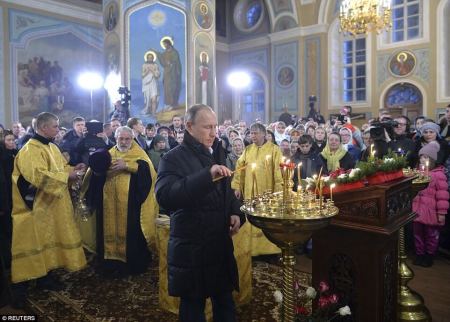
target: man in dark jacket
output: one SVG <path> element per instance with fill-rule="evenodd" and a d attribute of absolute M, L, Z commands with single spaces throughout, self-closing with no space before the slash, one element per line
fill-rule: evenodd
<path fill-rule="evenodd" d="M 84 118 L 80 117 L 75 117 L 72 121 L 73 129 L 67 132 L 63 139 L 60 147 L 62 152 L 66 152 L 70 154 L 70 159 L 69 164 L 73 166 L 76 165 L 80 157 L 76 152 L 76 148 L 79 143 L 83 137 L 86 130 Z"/>
<path fill-rule="evenodd" d="M 217 118 L 211 107 L 203 105 L 193 105 L 186 114 L 186 130 L 183 143 L 165 154 L 160 161 L 158 177 L 155 190 L 158 204 L 170 212 L 170 236 L 168 250 L 168 275 L 169 295 L 181 298 L 179 312 L 180 322 L 194 322 L 205 321 L 204 310 L 206 298 L 211 297 L 215 321 L 228 322 L 236 321 L 232 291 L 239 288 L 237 267 L 233 252 L 233 244 L 231 236 L 237 233 L 245 219 L 239 209 L 240 204 L 231 189 L 229 177 L 233 174 L 225 165 L 225 152 L 216 136 Z M 224 177 L 214 182 L 213 178 Z"/>

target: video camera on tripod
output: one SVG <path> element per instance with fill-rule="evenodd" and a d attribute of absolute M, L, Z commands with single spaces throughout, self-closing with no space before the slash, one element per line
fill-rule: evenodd
<path fill-rule="evenodd" d="M 121 104 L 123 108 L 128 109 L 130 104 L 131 98 L 131 93 L 128 87 L 122 86 L 123 87 L 119 87 L 118 92 L 120 95 Z"/>

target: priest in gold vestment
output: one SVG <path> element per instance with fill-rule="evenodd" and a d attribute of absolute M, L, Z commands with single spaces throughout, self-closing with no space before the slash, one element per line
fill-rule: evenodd
<path fill-rule="evenodd" d="M 154 189 L 156 178 L 154 168 L 147 154 L 133 139 L 133 131 L 128 127 L 124 126 L 118 128 L 115 133 L 117 144 L 108 151 L 94 153 L 91 157 L 89 163 L 90 167 L 85 179 L 90 183 L 85 195 L 87 203 L 96 212 L 95 221 L 95 241 L 91 243 L 97 254 L 101 269 L 104 274 L 123 275 L 143 273 L 147 268 L 151 260 L 150 246 L 154 245 L 156 232 L 155 220 L 159 209 L 154 196 Z M 103 163 L 109 158 L 109 162 L 103 172 L 97 169 L 102 167 L 97 162 Z M 108 158 L 100 157 L 95 158 L 95 156 L 102 153 L 106 153 Z M 93 163 L 91 159 L 96 159 Z"/>
<path fill-rule="evenodd" d="M 15 307 L 24 307 L 27 291 L 27 281 L 38 278 L 37 285 L 45 289 L 55 289 L 58 284 L 47 274 L 52 270 L 59 268 L 65 268 L 70 271 L 75 271 L 83 268 L 86 264 L 85 256 L 82 248 L 80 235 L 75 223 L 73 209 L 68 187 L 69 182 L 78 179 L 77 174 L 85 165 L 78 165 L 74 168 L 67 166 L 67 162 L 56 145 L 51 142 L 59 131 L 59 121 L 57 117 L 50 113 L 45 112 L 38 115 L 36 123 L 37 132 L 19 152 L 16 158 L 12 179 L 13 208 L 12 213 L 13 226 L 12 249 L 12 280 L 15 291 Z"/>
<path fill-rule="evenodd" d="M 256 123 L 251 125 L 250 129 L 250 133 L 253 144 L 247 146 L 240 158 L 237 160 L 236 167 L 237 170 L 234 175 L 231 186 L 235 191 L 238 198 L 249 199 L 256 193 L 262 194 L 265 190 L 281 191 L 282 187 L 282 178 L 279 166 L 281 159 L 281 152 L 279 147 L 265 140 L 266 130 L 262 124 Z M 249 224 L 246 228 L 242 229 L 238 235 L 245 233 L 245 229 L 250 229 L 250 237 L 251 256 L 265 255 L 281 253 L 280 249 L 266 238 L 261 230 Z M 256 163 L 256 168 L 252 170 L 252 163 Z M 244 165 L 247 165 L 245 169 L 242 169 Z M 255 180 L 255 187 L 252 185 Z M 253 170 L 255 175 L 253 177 Z"/>

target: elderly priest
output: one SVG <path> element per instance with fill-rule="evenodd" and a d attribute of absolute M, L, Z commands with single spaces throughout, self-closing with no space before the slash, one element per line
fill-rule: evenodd
<path fill-rule="evenodd" d="M 133 132 L 129 127 L 123 126 L 116 129 L 115 135 L 117 144 L 108 151 L 98 151 L 91 155 L 89 163 L 89 168 L 85 178 L 84 185 L 89 184 L 85 195 L 88 206 L 95 211 L 95 230 L 95 239 L 97 258 L 101 269 L 104 274 L 118 277 L 130 274 L 139 274 L 145 272 L 151 260 L 150 245 L 155 244 L 155 217 L 158 212 L 158 207 L 154 197 L 154 187 L 156 176 L 153 165 L 145 152 L 133 139 Z"/>

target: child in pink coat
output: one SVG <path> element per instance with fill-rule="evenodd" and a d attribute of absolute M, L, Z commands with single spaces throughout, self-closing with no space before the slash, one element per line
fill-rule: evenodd
<path fill-rule="evenodd" d="M 413 264 L 429 268 L 433 263 L 433 257 L 437 251 L 439 240 L 440 229 L 445 223 L 445 216 L 449 207 L 449 196 L 447 179 L 442 166 L 435 166 L 438 152 L 440 147 L 438 143 L 433 141 L 427 144 L 419 151 L 420 161 L 420 166 L 425 169 L 428 160 L 429 174 L 431 178 L 429 185 L 424 190 L 420 191 L 413 201 L 413 211 L 418 214 L 414 221 L 413 226 L 416 252 L 417 256 Z"/>

